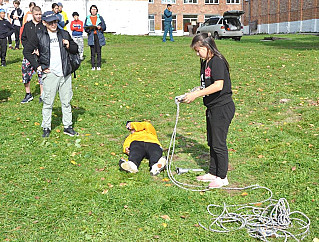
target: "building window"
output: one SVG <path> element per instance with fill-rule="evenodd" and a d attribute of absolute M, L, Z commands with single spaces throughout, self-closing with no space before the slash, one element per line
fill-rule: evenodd
<path fill-rule="evenodd" d="M 177 20 L 176 15 L 172 15 L 172 25 L 173 31 L 176 31 L 177 29 Z M 164 31 L 164 15 L 162 15 L 162 31 Z"/>
<path fill-rule="evenodd" d="M 219 4 L 219 0 L 205 0 L 205 4 Z"/>
<path fill-rule="evenodd" d="M 183 28 L 184 32 L 189 32 L 188 29 L 188 27 L 186 26 L 191 25 L 196 25 L 197 23 L 197 15 L 183 15 Z"/>
<path fill-rule="evenodd" d="M 161 3 L 164 4 L 175 4 L 176 2 L 176 0 L 161 0 Z"/>
<path fill-rule="evenodd" d="M 148 24 L 149 32 L 155 32 L 155 15 L 148 15 Z"/>
<path fill-rule="evenodd" d="M 196 0 L 184 0 L 184 4 L 196 4 L 199 2 Z"/>
<path fill-rule="evenodd" d="M 154 3 L 154 0 L 150 0 L 147 2 L 151 3 Z"/>
<path fill-rule="evenodd" d="M 240 0 L 227 0 L 226 3 L 229 4 L 239 4 L 240 2 Z M 205 1 L 206 1 L 207 0 L 205 0 Z"/>

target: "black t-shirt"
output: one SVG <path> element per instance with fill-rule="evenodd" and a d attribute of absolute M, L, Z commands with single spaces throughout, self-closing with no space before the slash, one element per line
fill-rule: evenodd
<path fill-rule="evenodd" d="M 201 62 L 201 88 L 205 88 L 211 85 L 217 80 L 224 80 L 223 89 L 219 91 L 203 97 L 203 101 L 205 106 L 209 108 L 224 105 L 232 101 L 232 95 L 230 75 L 225 62 L 220 58 L 214 55 L 208 62 L 206 66 L 206 61 Z"/>

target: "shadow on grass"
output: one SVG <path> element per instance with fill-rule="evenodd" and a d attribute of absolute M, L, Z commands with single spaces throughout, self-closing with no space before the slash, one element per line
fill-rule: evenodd
<path fill-rule="evenodd" d="M 176 143 L 175 148 L 176 150 L 177 145 L 180 150 L 177 154 L 175 150 L 174 157 L 175 155 L 177 160 L 178 158 L 178 153 L 188 154 L 195 160 L 196 164 L 206 171 L 207 172 L 209 167 L 209 163 L 210 157 L 209 148 L 203 144 L 191 138 L 181 135 L 177 134 L 176 137 Z M 173 160 L 174 162 L 174 158 L 173 156 Z"/>
<path fill-rule="evenodd" d="M 262 44 L 266 46 L 271 46 L 277 48 L 284 49 L 284 48 L 288 49 L 301 50 L 299 51 L 310 50 L 319 50 L 319 36 L 315 36 L 315 34 L 312 38 L 296 37 L 298 38 L 289 39 L 289 36 L 284 35 L 286 36 L 282 36 L 283 39 L 280 39 L 272 41 L 261 41 L 263 40 L 265 36 L 260 36 L 260 38 L 258 39 L 243 39 L 242 42 L 247 43 L 258 44 Z M 277 36 L 275 37 L 281 38 L 281 36 Z M 271 34 L 270 36 L 266 36 L 268 37 L 272 37 Z"/>
<path fill-rule="evenodd" d="M 52 131 L 55 127 L 59 126 L 62 122 L 62 112 L 61 107 L 57 108 L 53 108 L 52 113 L 52 119 L 51 123 L 52 127 Z M 72 106 L 72 118 L 73 126 L 76 126 L 73 124 L 76 124 L 79 116 L 84 114 L 86 111 L 85 109 L 77 106 Z"/>
<path fill-rule="evenodd" d="M 4 90 L 0 90 L 0 103 L 3 102 L 7 102 L 9 97 L 11 96 L 11 92 L 9 90 L 5 89 Z"/>
<path fill-rule="evenodd" d="M 19 58 L 12 59 L 8 59 L 6 63 L 8 65 L 10 65 L 16 63 L 22 63 L 22 58 L 19 57 Z"/>

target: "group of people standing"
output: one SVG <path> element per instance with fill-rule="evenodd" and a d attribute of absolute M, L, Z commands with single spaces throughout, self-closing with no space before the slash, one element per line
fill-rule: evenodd
<path fill-rule="evenodd" d="M 42 137 L 49 137 L 51 130 L 51 124 L 52 110 L 55 97 L 58 91 L 62 108 L 62 121 L 64 128 L 64 133 L 71 136 L 79 135 L 72 127 L 72 112 L 70 103 L 73 95 L 72 88 L 72 80 L 71 76 L 72 70 L 69 54 L 79 54 L 82 61 L 84 48 L 83 39 L 83 31 L 87 32 L 88 36 L 88 44 L 91 50 L 91 60 L 92 70 L 101 70 L 101 47 L 106 44 L 103 32 L 107 29 L 103 17 L 98 14 L 98 9 L 96 5 L 90 6 L 90 13 L 86 18 L 84 24 L 79 18 L 79 14 L 74 11 L 72 15 L 74 19 L 70 24 L 71 35 L 66 31 L 66 27 L 69 21 L 61 3 L 52 3 L 52 11 L 42 12 L 41 8 L 33 2 L 29 3 L 30 10 L 24 15 L 23 11 L 19 8 L 20 2 L 16 0 L 14 2 L 15 9 L 9 16 L 7 8 L 4 7 L 3 0 L 0 0 L 0 44 L 1 62 L 2 66 L 6 66 L 7 39 L 15 32 L 16 34 L 16 49 L 19 49 L 20 36 L 23 47 L 22 74 L 22 81 L 24 84 L 26 93 L 24 98 L 21 103 L 28 103 L 34 99 L 31 93 L 30 82 L 33 75 L 37 72 L 40 86 L 40 93 L 39 102 L 43 103 L 42 114 L 42 124 L 43 132 Z M 18 27 L 15 27 L 17 21 L 19 21 Z"/>

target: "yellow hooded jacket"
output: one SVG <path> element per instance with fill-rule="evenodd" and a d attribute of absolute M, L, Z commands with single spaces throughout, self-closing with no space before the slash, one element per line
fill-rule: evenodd
<path fill-rule="evenodd" d="M 123 146 L 123 151 L 125 154 L 125 149 L 130 147 L 130 144 L 134 141 L 140 141 L 158 144 L 160 147 L 161 145 L 157 137 L 156 131 L 152 124 L 148 122 L 131 122 L 131 129 L 133 129 L 136 131 L 135 132 L 130 134 L 125 140 Z"/>

